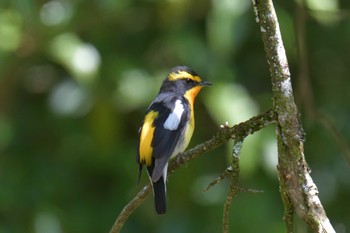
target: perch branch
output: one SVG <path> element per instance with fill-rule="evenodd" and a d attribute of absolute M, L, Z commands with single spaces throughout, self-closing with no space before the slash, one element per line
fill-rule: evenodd
<path fill-rule="evenodd" d="M 232 139 L 235 140 L 244 138 L 258 131 L 268 125 L 274 122 L 275 116 L 273 111 L 270 110 L 232 127 L 222 126 L 215 135 L 209 140 L 179 155 L 173 160 L 170 163 L 168 171 L 168 176 L 181 166 L 188 163 L 191 160 L 208 151 L 210 151 L 218 147 Z M 123 209 L 119 215 L 109 233 L 119 233 L 122 228 L 130 215 L 137 209 L 151 192 L 150 183 L 143 188 L 139 192 Z"/>

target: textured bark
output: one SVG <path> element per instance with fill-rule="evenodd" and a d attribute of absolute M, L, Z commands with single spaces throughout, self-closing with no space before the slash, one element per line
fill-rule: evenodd
<path fill-rule="evenodd" d="M 299 114 L 296 106 L 294 100 L 290 74 L 286 55 L 282 40 L 277 17 L 273 5 L 272 0 L 258 0 L 253 1 L 256 20 L 260 28 L 271 75 L 273 98 L 273 105 L 276 115 L 276 130 L 278 145 L 278 168 L 280 183 L 280 192 L 285 208 L 285 214 L 284 218 L 287 226 L 287 232 L 293 232 L 293 212 L 295 211 L 299 217 L 303 219 L 314 232 L 335 232 L 327 217 L 323 207 L 318 196 L 318 190 L 310 175 L 310 171 L 305 159 L 303 146 L 304 140 L 304 133 L 299 118 Z"/>

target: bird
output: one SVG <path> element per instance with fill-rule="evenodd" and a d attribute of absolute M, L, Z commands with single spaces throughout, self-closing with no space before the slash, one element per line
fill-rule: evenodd
<path fill-rule="evenodd" d="M 203 87 L 213 85 L 209 82 L 203 81 L 199 75 L 190 68 L 186 66 L 177 66 L 172 68 L 160 87 L 159 93 L 149 106 L 147 110 L 138 133 L 139 137 L 137 160 L 139 167 L 138 181 L 140 182 L 140 178 L 142 173 L 142 167 L 145 166 L 152 185 L 156 214 L 164 214 L 166 211 L 166 184 L 168 165 L 168 160 L 185 151 L 189 143 L 193 133 L 195 124 L 194 113 L 194 102 L 197 95 Z"/>

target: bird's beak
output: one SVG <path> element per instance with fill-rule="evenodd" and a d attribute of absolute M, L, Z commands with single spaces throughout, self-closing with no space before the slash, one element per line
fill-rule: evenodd
<path fill-rule="evenodd" d="M 201 86 L 208 86 L 212 85 L 212 83 L 205 81 L 203 81 L 198 84 Z"/>

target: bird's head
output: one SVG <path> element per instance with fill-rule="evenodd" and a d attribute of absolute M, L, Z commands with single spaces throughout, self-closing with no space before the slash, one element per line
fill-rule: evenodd
<path fill-rule="evenodd" d="M 212 85 L 211 83 L 202 80 L 200 76 L 190 68 L 186 66 L 179 66 L 172 68 L 167 77 L 164 81 L 161 88 L 160 92 L 174 92 L 178 95 L 184 96 L 188 101 L 193 102 L 195 98 L 201 89 L 202 87 Z"/>

